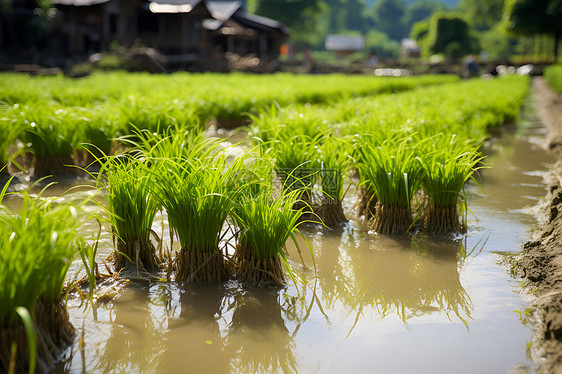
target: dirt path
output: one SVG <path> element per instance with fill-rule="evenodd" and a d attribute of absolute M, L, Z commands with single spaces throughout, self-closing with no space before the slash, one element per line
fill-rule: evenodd
<path fill-rule="evenodd" d="M 526 281 L 528 288 L 536 297 L 531 304 L 531 308 L 536 319 L 538 351 L 543 358 L 538 363 L 538 373 L 549 373 L 562 374 L 562 95 L 557 95 L 554 91 L 550 90 L 542 78 L 533 78 L 532 89 L 537 102 L 539 116 L 547 128 L 547 146 L 556 156 L 558 160 L 551 168 L 549 180 L 550 188 L 543 207 L 547 213 L 548 220 L 536 235 L 537 240 L 526 243 L 524 247 L 518 267 Z"/>

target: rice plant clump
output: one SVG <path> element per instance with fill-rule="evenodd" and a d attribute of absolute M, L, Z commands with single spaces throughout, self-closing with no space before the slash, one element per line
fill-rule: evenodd
<path fill-rule="evenodd" d="M 274 141 L 271 145 L 274 150 L 275 156 L 275 171 L 281 180 L 284 192 L 288 193 L 295 191 L 297 196 L 294 208 L 298 210 L 304 208 L 310 213 L 312 213 L 310 209 L 312 202 L 312 195 L 313 187 L 318 177 L 318 139 L 303 135 L 290 138 Z"/>
<path fill-rule="evenodd" d="M 329 136 L 323 140 L 323 143 L 319 146 L 320 152 L 320 178 L 322 190 L 322 197 L 321 204 L 318 211 L 318 215 L 326 226 L 333 227 L 341 223 L 348 222 L 342 207 L 342 202 L 344 195 L 344 181 L 347 175 L 350 165 L 349 146 L 347 139 Z"/>
<path fill-rule="evenodd" d="M 126 156 L 120 157 L 110 157 L 105 161 L 98 178 L 98 183 L 102 185 L 106 192 L 107 206 L 116 243 L 116 250 L 114 254 L 114 265 L 117 270 L 120 270 L 132 264 L 137 271 L 141 270 L 152 271 L 157 270 L 158 264 L 155 253 L 155 248 L 150 239 L 154 217 L 161 207 L 152 173 L 145 160 Z"/>
<path fill-rule="evenodd" d="M 419 187 L 423 177 L 421 165 L 408 142 L 408 138 L 400 142 L 389 140 L 377 147 L 367 142 L 358 150 L 362 162 L 357 164 L 364 185 L 367 189 L 372 191 L 376 194 L 378 201 L 374 218 L 369 223 L 371 229 L 378 233 L 385 234 L 399 234 L 407 232 L 411 227 L 413 223 L 411 208 L 411 202 Z"/>
<path fill-rule="evenodd" d="M 176 257 L 176 281 L 196 282 L 225 281 L 230 274 L 222 252 L 219 248 L 222 228 L 233 204 L 234 184 L 232 179 L 236 174 L 235 166 L 229 166 L 225 156 L 218 156 L 213 161 L 209 160 L 202 162 L 196 159 L 170 159 L 163 163 L 162 171 L 157 174 L 161 202 L 167 211 L 170 224 L 178 236 L 181 248 Z"/>
<path fill-rule="evenodd" d="M 65 346 L 73 342 L 74 329 L 69 320 L 63 295 L 64 282 L 72 260 L 79 251 L 81 239 L 77 230 L 80 224 L 78 209 L 68 203 L 60 203 L 53 199 L 32 198 L 24 192 L 22 205 L 16 216 L 4 209 L 0 213 L 0 371 L 7 372 L 11 362 L 19 372 L 37 364 L 38 371 L 44 372 L 53 369 Z M 23 307 L 31 313 L 35 338 L 30 340 L 26 335 L 24 325 L 20 321 L 17 307 Z M 12 346 L 15 342 L 16 348 L 15 354 L 11 356 Z M 3 197 L 3 192 L 0 196 L 0 202 Z"/>
<path fill-rule="evenodd" d="M 264 188 L 262 193 L 254 196 L 243 194 L 233 210 L 233 215 L 237 225 L 240 229 L 236 251 L 237 272 L 240 280 L 256 285 L 273 285 L 280 286 L 284 285 L 283 264 L 286 259 L 283 248 L 287 240 L 295 234 L 304 208 L 296 210 L 292 208 L 298 199 L 298 192 L 294 191 L 277 195 L 271 190 Z"/>
<path fill-rule="evenodd" d="M 483 157 L 477 150 L 479 146 L 472 146 L 468 144 L 463 144 L 453 136 L 443 147 L 432 144 L 433 152 L 426 152 L 426 157 L 420 157 L 423 170 L 423 177 L 422 188 L 429 199 L 423 223 L 425 231 L 437 233 L 461 231 L 466 229 L 466 222 L 460 222 L 460 213 L 466 203 L 462 201 L 462 189 L 464 185 L 479 168 L 477 165 L 482 161 Z"/>

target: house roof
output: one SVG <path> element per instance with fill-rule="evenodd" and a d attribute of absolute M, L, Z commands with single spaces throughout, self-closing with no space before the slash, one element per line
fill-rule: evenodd
<path fill-rule="evenodd" d="M 266 17 L 260 16 L 244 11 L 238 11 L 235 16 L 236 21 L 237 21 L 245 26 L 268 31 L 274 29 L 279 30 L 287 35 L 290 33 L 286 26 L 279 22 L 272 19 Z"/>
<path fill-rule="evenodd" d="M 242 3 L 239 1 L 207 1 L 206 4 L 213 17 L 218 20 L 223 21 L 229 20 L 236 12 L 242 8 Z"/>
<path fill-rule="evenodd" d="M 108 2 L 110 0 L 53 0 L 53 4 L 56 5 L 77 6 L 87 6 L 96 5 Z"/>

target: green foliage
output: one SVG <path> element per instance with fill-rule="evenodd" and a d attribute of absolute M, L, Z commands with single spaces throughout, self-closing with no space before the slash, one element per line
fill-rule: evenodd
<path fill-rule="evenodd" d="M 410 207 L 410 204 L 422 181 L 422 167 L 407 139 L 397 142 L 392 139 L 384 141 L 379 146 L 377 141 L 373 142 L 369 137 L 365 137 L 358 151 L 359 161 L 356 165 L 362 178 L 362 182 L 369 191 L 373 191 L 380 202 L 385 205 L 393 207 Z"/>
<path fill-rule="evenodd" d="M 482 50 L 487 52 L 489 57 L 491 60 L 502 59 L 508 59 L 513 55 L 514 51 L 515 40 L 507 35 L 506 34 L 504 29 L 499 24 L 491 29 L 480 33 L 480 41 L 482 48 Z"/>
<path fill-rule="evenodd" d="M 430 22 L 430 28 L 424 42 L 426 51 L 432 54 L 445 53 L 450 57 L 455 59 L 471 53 L 477 53 L 481 50 L 478 41 L 472 34 L 471 26 L 462 16 L 454 13 L 442 13 L 440 12 L 433 15 Z"/>
<path fill-rule="evenodd" d="M 412 26 L 409 37 L 415 40 L 419 43 L 423 42 L 422 41 L 426 36 L 429 32 L 430 28 L 430 24 L 429 20 L 424 20 L 416 22 L 412 25 Z"/>
<path fill-rule="evenodd" d="M 299 199 L 303 193 L 306 199 L 310 199 L 311 195 L 312 189 L 318 176 L 318 145 L 319 139 L 310 137 L 305 135 L 297 135 L 291 138 L 274 141 L 271 145 L 274 151 L 275 157 L 275 171 L 280 178 L 283 184 L 283 188 L 285 192 L 300 190 Z"/>
<path fill-rule="evenodd" d="M 400 56 L 401 52 L 401 46 L 399 42 L 391 39 L 384 33 L 375 29 L 370 29 L 367 33 L 365 37 L 365 48 L 369 50 L 375 50 L 378 57 L 391 57 L 396 58 Z"/>
<path fill-rule="evenodd" d="M 59 302 L 62 298 L 62 289 L 69 266 L 77 253 L 81 239 L 77 230 L 81 222 L 76 207 L 68 203 L 50 199 L 33 198 L 24 191 L 21 207 L 15 215 L 0 206 L 0 279 L 0 326 L 5 327 L 14 325 L 19 319 L 16 308 L 21 306 L 30 311 L 34 310 L 35 304 L 39 298 L 47 302 Z M 5 191 L 0 194 L 0 202 L 4 197 Z"/>
<path fill-rule="evenodd" d="M 351 143 L 349 138 L 345 138 L 330 136 L 325 137 L 327 138 L 322 139 L 322 143 L 319 147 L 320 159 L 320 178 L 323 195 L 331 199 L 340 202 L 343 200 L 344 192 L 344 181 L 346 180 L 351 164 L 350 154 L 351 152 Z"/>
<path fill-rule="evenodd" d="M 557 57 L 558 53 L 558 45 L 559 39 L 562 34 L 562 7 L 559 0 L 506 0 L 504 11 L 504 24 L 507 30 L 516 35 L 532 36 L 533 35 L 554 35 L 554 56 Z"/>
<path fill-rule="evenodd" d="M 422 188 L 431 200 L 433 205 L 438 208 L 451 207 L 456 207 L 461 196 L 461 191 L 465 183 L 478 168 L 477 165 L 481 162 L 483 158 L 478 151 L 481 145 L 481 142 L 474 143 L 458 137 L 454 135 L 450 136 L 441 135 L 429 139 L 423 146 L 419 148 L 418 152 L 423 171 L 423 177 Z"/>
<path fill-rule="evenodd" d="M 406 10 L 405 3 L 401 0 L 379 0 L 374 6 L 373 10 L 375 15 L 375 26 L 381 31 L 387 34 L 390 39 L 399 41 L 402 38 L 407 35 L 408 31 L 403 22 L 403 18 Z"/>
<path fill-rule="evenodd" d="M 552 65 L 545 68 L 544 74 L 544 78 L 549 86 L 557 92 L 560 93 L 562 92 L 562 65 Z"/>
<path fill-rule="evenodd" d="M 504 0 L 461 0 L 458 6 L 459 10 L 466 16 L 466 18 L 471 20 L 476 28 L 481 29 L 489 29 L 500 22 L 503 14 Z"/>
<path fill-rule="evenodd" d="M 203 163 L 196 160 L 169 159 L 164 162 L 163 167 L 155 176 L 159 186 L 159 197 L 168 214 L 170 224 L 177 233 L 182 248 L 196 251 L 211 252 L 218 248 L 221 230 L 236 198 L 237 192 L 235 188 L 238 163 L 233 166 L 229 166 L 225 156 L 218 156 L 213 162 Z"/>
<path fill-rule="evenodd" d="M 237 225 L 240 229 L 240 236 L 239 240 L 247 242 L 253 249 L 257 258 L 271 258 L 284 257 L 283 248 L 288 239 L 297 230 L 299 218 L 302 214 L 302 209 L 294 210 L 293 208 L 298 199 L 298 195 L 295 191 L 281 194 L 279 197 L 273 191 L 264 188 L 263 192 L 254 197 L 242 195 L 233 210 L 233 216 Z"/>
<path fill-rule="evenodd" d="M 142 238 L 148 240 L 154 218 L 160 207 L 160 203 L 156 195 L 156 186 L 146 161 L 128 156 L 109 157 L 104 163 L 98 177 L 98 184 L 104 188 L 107 201 L 107 207 L 112 225 L 118 237 L 125 242 Z"/>

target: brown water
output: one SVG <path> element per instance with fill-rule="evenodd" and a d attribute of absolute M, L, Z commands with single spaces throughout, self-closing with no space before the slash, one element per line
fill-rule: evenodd
<path fill-rule="evenodd" d="M 501 265 L 502 253 L 517 253 L 529 236 L 529 229 L 537 223 L 528 209 L 544 194 L 543 171 L 551 160 L 540 147 L 541 129 L 528 123 L 516 132 L 502 135 L 486 147 L 488 169 L 482 170 L 478 185 L 471 183 L 467 189 L 470 212 L 468 233 L 452 238 L 379 236 L 365 231 L 360 222 L 352 221 L 339 231 L 323 231 L 315 227 L 302 228 L 314 254 L 316 272 L 309 255 L 303 264 L 293 246 L 288 246 L 290 266 L 301 281 L 280 291 L 242 287 L 233 281 L 221 286 L 205 285 L 182 288 L 172 283 L 133 283 L 110 302 L 84 307 L 75 298 L 68 301 L 71 321 L 77 330 L 76 344 L 67 352 L 68 360 L 61 372 L 84 373 L 241 373 L 286 372 L 317 373 L 481 373 L 534 372 L 527 354 L 527 343 L 532 339 L 532 330 L 520 320 L 520 312 L 528 308 L 515 279 L 511 278 L 507 265 Z M 345 203 L 347 213 L 353 220 L 352 206 L 356 197 L 349 195 Z M 109 236 L 105 234 L 102 252 L 109 253 L 111 249 Z M 158 233 L 167 223 L 158 219 L 154 228 Z"/>

